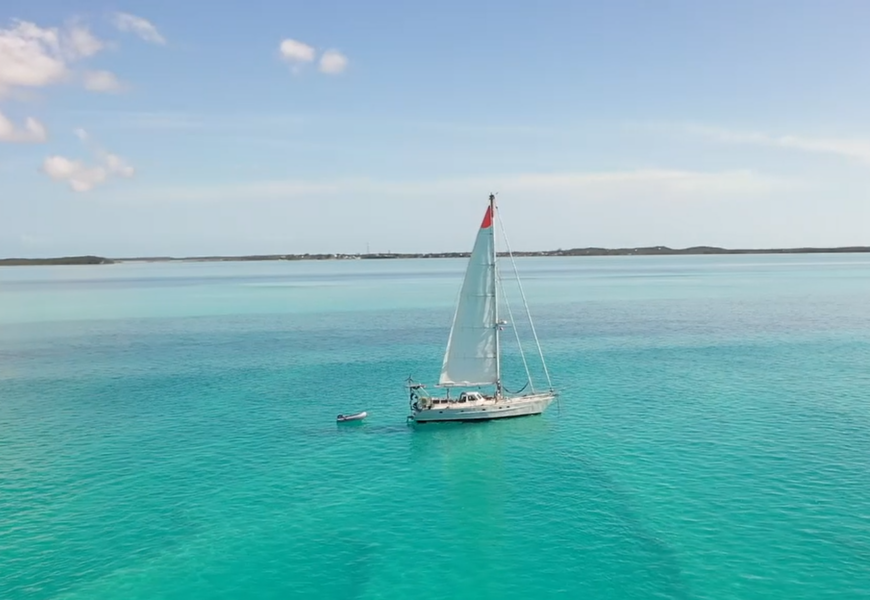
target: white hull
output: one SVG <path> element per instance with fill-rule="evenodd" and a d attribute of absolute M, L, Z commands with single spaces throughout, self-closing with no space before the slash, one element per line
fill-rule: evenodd
<path fill-rule="evenodd" d="M 367 417 L 367 412 L 363 411 L 352 415 L 337 415 L 337 422 L 350 422 L 361 421 Z"/>
<path fill-rule="evenodd" d="M 426 403 L 429 406 L 414 408 L 411 417 L 417 423 L 436 422 L 448 422 L 479 421 L 535 415 L 543 413 L 551 403 L 555 397 L 554 393 L 547 392 L 515 397 L 494 399 L 486 399 L 481 401 L 464 403 L 454 402 L 447 403 L 445 399 L 433 399 Z"/>

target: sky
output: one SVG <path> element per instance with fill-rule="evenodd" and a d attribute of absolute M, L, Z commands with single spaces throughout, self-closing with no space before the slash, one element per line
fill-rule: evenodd
<path fill-rule="evenodd" d="M 169 1 L 4 0 L 0 7 L 0 257 L 97 254 L 108 257 L 277 253 L 462 251 L 470 248 L 490 193 L 498 192 L 500 214 L 514 249 L 705 245 L 757 247 L 870 245 L 870 35 L 870 3 L 860 0 L 609 1 L 551 0 L 544 2 L 443 0 L 439 2 L 219 0 L 206 4 Z"/>

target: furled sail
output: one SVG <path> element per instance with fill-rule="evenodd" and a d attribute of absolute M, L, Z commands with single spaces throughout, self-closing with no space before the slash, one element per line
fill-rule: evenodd
<path fill-rule="evenodd" d="M 498 371 L 496 317 L 496 289 L 494 277 L 495 264 L 493 210 L 491 205 L 487 210 L 470 256 L 453 321 L 444 358 L 439 384 L 445 386 L 468 386 L 497 384 Z"/>

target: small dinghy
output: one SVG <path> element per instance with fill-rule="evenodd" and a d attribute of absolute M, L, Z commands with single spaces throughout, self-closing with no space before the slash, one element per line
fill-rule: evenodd
<path fill-rule="evenodd" d="M 367 412 L 363 411 L 355 414 L 349 415 L 343 415 L 341 414 L 337 416 L 337 422 L 360 421 L 367 417 Z"/>

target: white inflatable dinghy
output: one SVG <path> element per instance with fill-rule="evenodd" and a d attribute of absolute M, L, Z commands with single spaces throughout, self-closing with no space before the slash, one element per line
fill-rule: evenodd
<path fill-rule="evenodd" d="M 363 411 L 355 414 L 349 415 L 343 415 L 341 414 L 337 416 L 337 422 L 358 421 L 365 419 L 367 416 L 367 412 Z"/>

